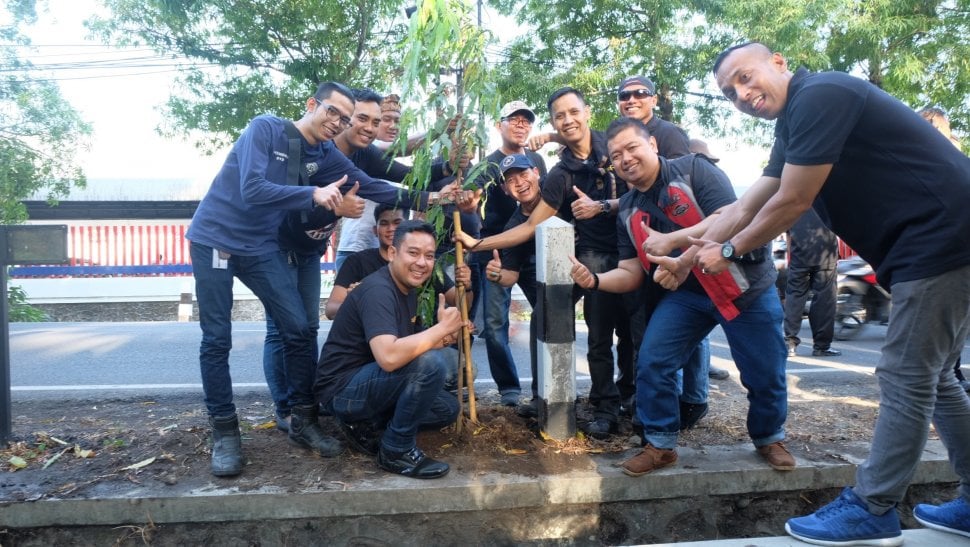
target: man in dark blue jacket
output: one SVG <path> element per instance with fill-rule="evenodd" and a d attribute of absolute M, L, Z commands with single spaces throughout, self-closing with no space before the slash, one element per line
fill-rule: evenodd
<path fill-rule="evenodd" d="M 202 332 L 200 364 L 205 401 L 213 430 L 212 473 L 220 477 L 240 474 L 243 462 L 228 360 L 231 342 L 232 279 L 239 278 L 260 300 L 274 318 L 283 341 L 289 398 L 293 406 L 288 440 L 328 458 L 339 454 L 343 448 L 337 440 L 323 434 L 317 421 L 317 409 L 312 391 L 316 359 L 311 341 L 311 329 L 293 277 L 287 274 L 286 256 L 279 252 L 279 227 L 289 211 L 305 211 L 307 219 L 320 215 L 316 222 L 323 226 L 341 216 L 360 216 L 364 205 L 356 198 L 344 199 L 342 193 L 359 183 L 359 196 L 381 202 L 410 204 L 410 200 L 393 187 L 362 172 L 334 147 L 332 139 L 351 124 L 355 104 L 352 92 L 340 83 L 324 82 L 306 102 L 305 114 L 294 123 L 268 114 L 254 118 L 235 144 L 193 217 L 188 231 Z M 289 140 L 287 126 L 293 123 L 301 141 L 299 184 L 288 184 Z M 419 200 L 423 203 L 436 196 L 424 196 Z"/>

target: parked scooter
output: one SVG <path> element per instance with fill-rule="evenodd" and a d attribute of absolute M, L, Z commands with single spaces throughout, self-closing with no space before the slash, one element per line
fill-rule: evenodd
<path fill-rule="evenodd" d="M 877 283 L 875 273 L 871 266 L 858 256 L 853 256 L 838 262 L 837 268 L 838 276 L 837 284 L 838 288 L 835 328 L 835 339 L 840 340 L 849 340 L 855 338 L 863 329 L 866 324 L 872 322 L 884 323 L 888 322 L 891 305 L 891 295 Z"/>

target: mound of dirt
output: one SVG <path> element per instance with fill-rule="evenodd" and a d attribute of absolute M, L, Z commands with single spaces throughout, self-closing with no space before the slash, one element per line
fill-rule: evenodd
<path fill-rule="evenodd" d="M 217 481 L 244 491 L 268 486 L 295 492 L 308 488 L 344 488 L 353 481 L 383 476 L 371 457 L 350 451 L 331 459 L 318 458 L 287 442 L 286 435 L 275 428 L 271 399 L 264 393 L 247 393 L 235 397 L 242 428 L 246 466 L 240 478 L 216 479 L 209 474 L 210 447 L 207 421 L 200 395 L 178 395 L 135 399 L 15 402 L 13 406 L 14 441 L 0 453 L 0 501 L 36 500 L 43 498 L 84 498 L 110 496 L 157 486 L 204 487 Z M 531 476 L 554 475 L 590 467 L 589 453 L 619 453 L 640 445 L 628 417 L 621 422 L 619 434 L 604 442 L 580 435 L 564 443 L 542 438 L 535 421 L 518 416 L 512 408 L 501 406 L 495 390 L 478 395 L 478 424 L 465 420 L 460 434 L 453 426 L 440 431 L 421 433 L 417 444 L 431 456 L 452 464 L 452 473 L 496 472 Z M 848 396 L 791 391 L 787 443 L 795 451 L 819 452 L 843 442 L 866 440 L 870 437 L 877 407 L 874 386 L 868 393 Z M 744 390 L 735 380 L 711 384 L 711 413 L 692 430 L 682 433 L 681 445 L 695 447 L 749 443 L 744 425 L 747 406 Z M 583 400 L 577 403 L 577 419 L 581 427 L 591 416 Z M 328 434 L 342 436 L 331 417 L 320 420 Z"/>

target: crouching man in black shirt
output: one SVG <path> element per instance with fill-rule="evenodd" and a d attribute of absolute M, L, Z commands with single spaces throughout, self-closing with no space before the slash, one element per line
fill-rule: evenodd
<path fill-rule="evenodd" d="M 445 308 L 444 296 L 440 294 L 436 325 L 424 330 L 417 330 L 417 289 L 432 275 L 436 246 L 433 227 L 420 221 L 403 221 L 396 230 L 392 246 L 388 251 L 389 264 L 365 278 L 348 296 L 334 322 L 321 353 L 314 388 L 318 401 L 332 412 L 353 447 L 378 457 L 378 466 L 390 472 L 422 479 L 442 477 L 450 470 L 448 464 L 428 458 L 415 444 L 418 428 L 440 428 L 454 422 L 458 415 L 458 400 L 443 389 L 448 367 L 454 363 L 442 349 L 455 342 L 463 324 L 458 308 Z"/>

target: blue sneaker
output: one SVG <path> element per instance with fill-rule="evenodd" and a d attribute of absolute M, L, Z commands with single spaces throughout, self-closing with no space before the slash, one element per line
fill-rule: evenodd
<path fill-rule="evenodd" d="M 819 545 L 840 547 L 857 546 L 896 547 L 903 544 L 903 538 L 897 512 L 893 509 L 880 516 L 874 515 L 868 511 L 866 504 L 847 486 L 837 499 L 817 511 L 811 515 L 789 519 L 785 527 L 787 533 L 795 538 L 805 542 Z"/>
<path fill-rule="evenodd" d="M 913 514 L 917 521 L 929 528 L 960 535 L 970 537 L 970 504 L 962 498 L 958 498 L 938 506 L 926 504 L 917 504 Z"/>

